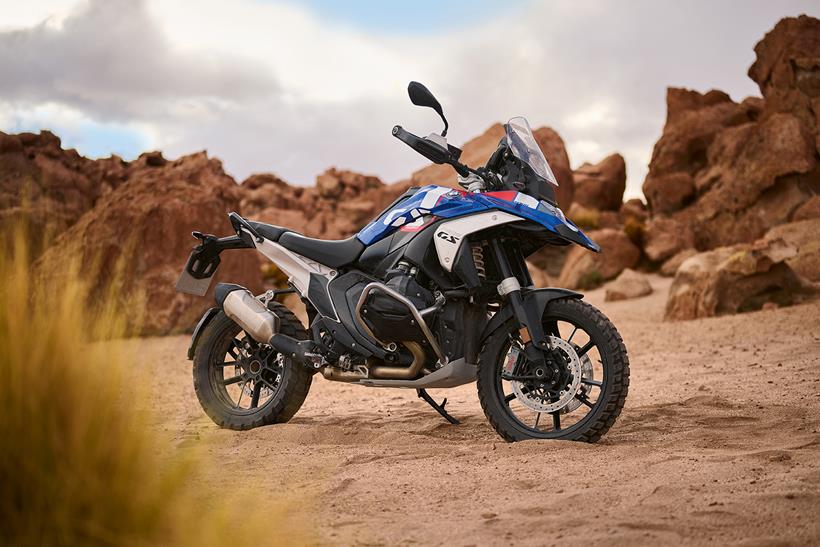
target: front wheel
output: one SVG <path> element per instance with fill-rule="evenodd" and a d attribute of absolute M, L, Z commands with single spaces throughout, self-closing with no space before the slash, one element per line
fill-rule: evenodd
<path fill-rule="evenodd" d="M 487 338 L 479 355 L 478 390 L 479 399 L 486 416 L 499 435 L 509 442 L 532 439 L 556 439 L 596 442 L 607 432 L 621 412 L 628 392 L 629 378 L 629 361 L 622 338 L 607 317 L 594 307 L 581 300 L 564 298 L 549 302 L 542 320 L 554 351 L 550 360 L 530 361 L 523 352 L 524 347 L 513 320 L 502 325 Z"/>

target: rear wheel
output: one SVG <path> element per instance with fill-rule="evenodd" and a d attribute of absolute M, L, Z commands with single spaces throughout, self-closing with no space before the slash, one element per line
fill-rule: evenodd
<path fill-rule="evenodd" d="M 543 324 L 555 350 L 552 361 L 531 362 L 523 353 L 524 346 L 513 321 L 506 322 L 487 338 L 479 356 L 478 391 L 480 402 L 489 421 L 500 435 L 509 442 L 531 439 L 558 439 L 594 442 L 600 439 L 613 424 L 623 408 L 629 386 L 629 362 L 623 340 L 611 322 L 598 310 L 585 302 L 575 299 L 558 299 L 549 303 L 543 317 Z"/>
<path fill-rule="evenodd" d="M 193 369 L 194 388 L 201 405 L 208 416 L 220 427 L 238 430 L 244 430 L 268 424 L 287 422 L 298 411 L 305 399 L 310 388 L 312 376 L 307 369 L 274 350 L 271 346 L 256 342 L 221 311 L 207 326 L 195 353 Z M 308 339 L 308 334 L 293 313 L 282 304 L 271 302 L 268 307 L 281 318 L 280 332 L 298 339 Z"/>

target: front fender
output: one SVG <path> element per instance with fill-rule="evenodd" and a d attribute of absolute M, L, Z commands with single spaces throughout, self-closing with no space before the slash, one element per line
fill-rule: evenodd
<path fill-rule="evenodd" d="M 188 360 L 193 360 L 197 345 L 202 332 L 212 319 L 217 315 L 220 310 L 218 307 L 214 307 L 207 310 L 200 319 L 193 331 L 190 345 L 188 349 L 187 356 Z"/>
<path fill-rule="evenodd" d="M 550 301 L 561 298 L 568 298 L 583 299 L 583 294 L 561 288 L 541 288 L 539 289 L 522 289 L 522 293 L 524 305 L 528 310 L 528 317 L 542 317 L 546 308 Z M 496 312 L 487 324 L 481 335 L 481 346 L 488 336 L 508 320 L 513 317 L 513 311 L 511 305 L 505 305 L 497 312 Z"/>

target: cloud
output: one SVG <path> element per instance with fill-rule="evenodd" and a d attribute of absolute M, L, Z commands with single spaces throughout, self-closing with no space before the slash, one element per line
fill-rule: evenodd
<path fill-rule="evenodd" d="M 401 179 L 425 161 L 388 134 L 396 122 L 419 134 L 440 129 L 435 113 L 409 105 L 405 90 L 408 80 L 424 81 L 439 97 L 451 123 L 450 141 L 459 145 L 493 123 L 518 115 L 527 116 L 533 126 L 550 125 L 565 139 L 574 166 L 619 151 L 627 158 L 630 197 L 639 194 L 647 163 L 665 120 L 665 86 L 674 85 L 698 89 L 721 88 L 738 98 L 758 92 L 744 72 L 753 59 L 753 45 L 781 16 L 818 11 L 812 3 L 792 0 L 776 3 L 760 1 L 664 3 L 636 0 L 624 5 L 598 1 L 580 3 L 561 0 L 500 9 L 491 17 L 471 18 L 468 25 L 421 35 L 373 31 L 372 25 L 359 27 L 296 4 L 241 0 L 91 0 L 70 4 L 51 0 L 54 9 L 16 15 L 11 30 L 0 30 L 0 91 L 7 108 L 25 113 L 47 104 L 78 112 L 92 124 L 137 132 L 136 142 L 146 142 L 174 155 L 205 149 L 223 159 L 228 171 L 241 178 L 255 171 L 273 171 L 296 183 L 309 184 L 317 173 L 331 165 L 374 173 L 389 181 Z M 37 18 L 54 12 L 46 23 Z"/>

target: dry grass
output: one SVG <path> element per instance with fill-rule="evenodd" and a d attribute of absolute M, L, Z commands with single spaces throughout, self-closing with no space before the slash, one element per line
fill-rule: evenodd
<path fill-rule="evenodd" d="M 144 417 L 134 412 L 127 402 L 140 392 L 126 382 L 123 372 L 134 364 L 116 340 L 126 335 L 126 315 L 131 308 L 123 308 L 117 283 L 111 283 L 105 294 L 96 296 L 94 309 L 88 307 L 90 287 L 83 282 L 82 272 L 69 265 L 64 272 L 50 272 L 46 279 L 36 280 L 24 229 L 4 232 L 11 244 L 0 257 L 0 403 L 0 545 L 190 545 L 303 544 L 309 539 L 290 524 L 283 504 L 273 507 L 262 500 L 227 498 L 198 479 L 202 465 L 208 465 L 185 450 L 164 450 L 160 441 L 148 432 Z"/>

